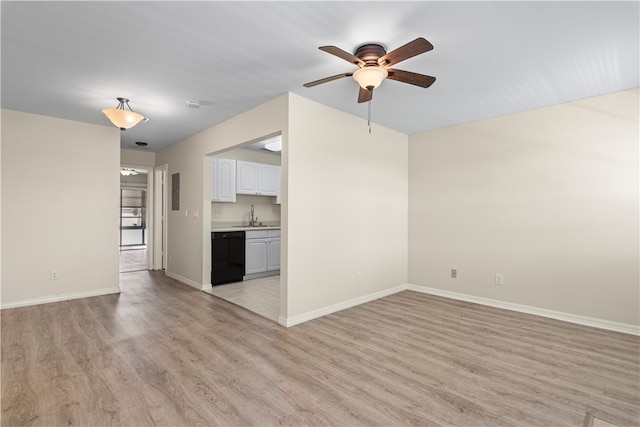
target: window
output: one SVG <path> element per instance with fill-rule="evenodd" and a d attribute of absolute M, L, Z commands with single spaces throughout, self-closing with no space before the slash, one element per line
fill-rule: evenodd
<path fill-rule="evenodd" d="M 121 189 L 120 202 L 120 246 L 127 246 L 146 245 L 146 190 L 125 189 Z"/>

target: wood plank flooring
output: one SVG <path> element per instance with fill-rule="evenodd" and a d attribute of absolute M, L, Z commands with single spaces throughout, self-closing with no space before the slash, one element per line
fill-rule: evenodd
<path fill-rule="evenodd" d="M 582 426 L 587 412 L 622 426 L 640 426 L 640 341 L 638 337 L 406 291 L 287 329 L 237 306 L 169 279 L 159 272 L 144 271 L 122 274 L 120 294 L 1 311 L 2 341 L 1 426 L 108 426 L 216 426 L 326 425 L 331 426 Z"/>
<path fill-rule="evenodd" d="M 119 263 L 120 273 L 144 270 L 148 270 L 147 248 L 141 248 L 139 249 L 120 249 L 119 254 Z"/>

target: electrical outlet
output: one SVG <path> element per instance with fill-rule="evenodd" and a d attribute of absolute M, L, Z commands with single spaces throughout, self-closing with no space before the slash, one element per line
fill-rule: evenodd
<path fill-rule="evenodd" d="M 59 278 L 58 271 L 56 270 L 51 270 L 50 273 L 50 280 L 58 280 Z"/>
<path fill-rule="evenodd" d="M 498 285 L 503 285 L 504 283 L 504 275 L 502 274 L 495 274 L 495 284 Z"/>
<path fill-rule="evenodd" d="M 457 278 L 457 269 L 451 269 L 451 278 Z"/>
<path fill-rule="evenodd" d="M 356 275 L 356 283 L 360 283 L 362 279 L 362 275 L 361 272 L 357 272 Z"/>

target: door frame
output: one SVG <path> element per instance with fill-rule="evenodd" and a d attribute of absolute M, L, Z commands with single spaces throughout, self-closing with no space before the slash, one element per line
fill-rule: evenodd
<path fill-rule="evenodd" d="M 157 166 L 153 169 L 153 180 L 154 184 L 153 193 L 153 225 L 150 224 L 152 237 L 148 239 L 153 242 L 153 246 L 154 250 L 150 252 L 150 269 L 159 270 L 166 270 L 167 265 L 167 234 L 168 186 L 167 180 L 168 172 L 168 164 Z"/>

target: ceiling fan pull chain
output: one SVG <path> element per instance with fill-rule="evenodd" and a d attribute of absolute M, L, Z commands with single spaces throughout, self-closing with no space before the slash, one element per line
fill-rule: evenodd
<path fill-rule="evenodd" d="M 368 120 L 369 134 L 371 134 L 371 105 L 372 101 L 369 101 L 368 104 Z"/>

